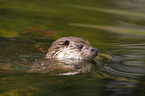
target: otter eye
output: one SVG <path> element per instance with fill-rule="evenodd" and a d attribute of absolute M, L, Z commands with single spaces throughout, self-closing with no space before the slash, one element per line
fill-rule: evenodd
<path fill-rule="evenodd" d="M 83 45 L 78 45 L 78 48 L 81 49 L 83 48 Z"/>
<path fill-rule="evenodd" d="M 68 47 L 70 42 L 70 41 L 67 40 L 62 44 L 64 48 L 64 46 L 67 47 Z"/>

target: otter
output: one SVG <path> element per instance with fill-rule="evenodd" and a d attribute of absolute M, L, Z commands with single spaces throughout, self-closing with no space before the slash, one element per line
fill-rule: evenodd
<path fill-rule="evenodd" d="M 58 71 L 59 75 L 69 74 L 67 75 L 74 74 L 75 74 L 87 72 L 95 68 L 96 66 L 96 64 L 94 60 L 92 59 L 98 55 L 98 50 L 97 48 L 90 45 L 90 43 L 82 38 L 76 37 L 63 37 L 59 39 L 58 39 L 52 43 L 52 44 L 48 50 L 47 54 L 46 55 L 45 60 L 40 60 L 35 62 L 31 68 L 31 71 L 36 72 L 40 72 L 45 73 L 49 72 L 50 73 L 57 73 Z"/>
<path fill-rule="evenodd" d="M 91 46 L 89 42 L 84 40 L 83 38 L 75 37 L 63 37 L 59 39 L 58 39 L 52 43 L 51 47 L 49 48 L 47 53 L 46 56 L 47 59 L 51 59 L 53 58 L 58 60 L 69 59 L 85 60 L 89 60 L 92 59 L 98 55 L 98 49 L 95 47 Z"/>

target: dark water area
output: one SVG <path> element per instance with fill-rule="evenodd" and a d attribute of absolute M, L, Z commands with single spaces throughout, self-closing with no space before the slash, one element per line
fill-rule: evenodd
<path fill-rule="evenodd" d="M 106 0 L 72 0 L 74 1 L 67 0 L 13 0 L 9 1 L 5 0 L 1 0 L 0 3 L 0 96 L 78 96 L 82 95 L 87 96 L 145 96 L 145 46 L 145 16 L 144 11 L 145 9 L 144 0 L 135 0 L 131 1 L 127 0 Z M 44 59 L 48 49 L 53 41 L 61 37 L 65 37 L 66 36 L 73 36 L 82 37 L 90 42 L 94 46 L 98 48 L 100 54 L 104 54 L 107 58 L 108 55 L 110 60 L 99 60 L 103 63 L 98 69 L 87 72 L 73 75 L 53 75 L 49 73 L 43 73 L 39 72 L 35 73 L 27 72 L 32 62 L 38 59 Z M 95 62 L 99 62 L 96 59 Z"/>

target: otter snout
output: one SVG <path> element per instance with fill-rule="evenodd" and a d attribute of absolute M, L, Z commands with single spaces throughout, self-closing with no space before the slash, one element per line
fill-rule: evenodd
<path fill-rule="evenodd" d="M 95 47 L 94 46 L 91 50 L 92 53 L 94 53 L 98 54 L 98 49 Z"/>

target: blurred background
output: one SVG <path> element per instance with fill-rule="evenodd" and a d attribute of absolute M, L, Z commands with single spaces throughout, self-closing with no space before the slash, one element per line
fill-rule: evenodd
<path fill-rule="evenodd" d="M 0 0 L 0 86 L 0 96 L 68 96 L 78 96 L 82 95 L 87 96 L 132 96 L 145 96 L 145 89 L 144 91 L 145 83 L 145 30 L 145 0 Z M 114 64 L 109 66 L 105 66 L 97 71 L 73 76 L 50 76 L 46 74 L 32 74 L 18 72 L 15 70 L 28 70 L 21 64 L 30 62 L 38 58 L 44 58 L 47 51 L 53 41 L 61 37 L 65 37 L 66 36 L 74 36 L 81 37 L 90 42 L 93 46 L 97 47 L 100 53 L 106 54 L 110 56 L 114 56 Z"/>
<path fill-rule="evenodd" d="M 50 36 L 54 38 L 56 38 L 64 36 L 77 36 L 81 37 L 88 38 L 90 37 L 94 39 L 94 37 L 103 42 L 110 40 L 109 42 L 110 42 L 115 39 L 111 38 L 113 36 L 119 38 L 121 33 L 124 38 L 124 34 L 141 35 L 145 35 L 144 20 L 145 20 L 144 7 L 144 0 L 106 0 L 108 1 L 100 0 L 85 0 L 87 1 L 79 0 L 80 1 L 76 0 L 71 1 L 65 0 L 34 0 L 15 0 L 9 1 L 5 0 L 1 0 L 0 3 L 0 35 L 2 36 L 17 37 L 27 37 L 32 38 L 41 37 L 45 38 Z"/>

